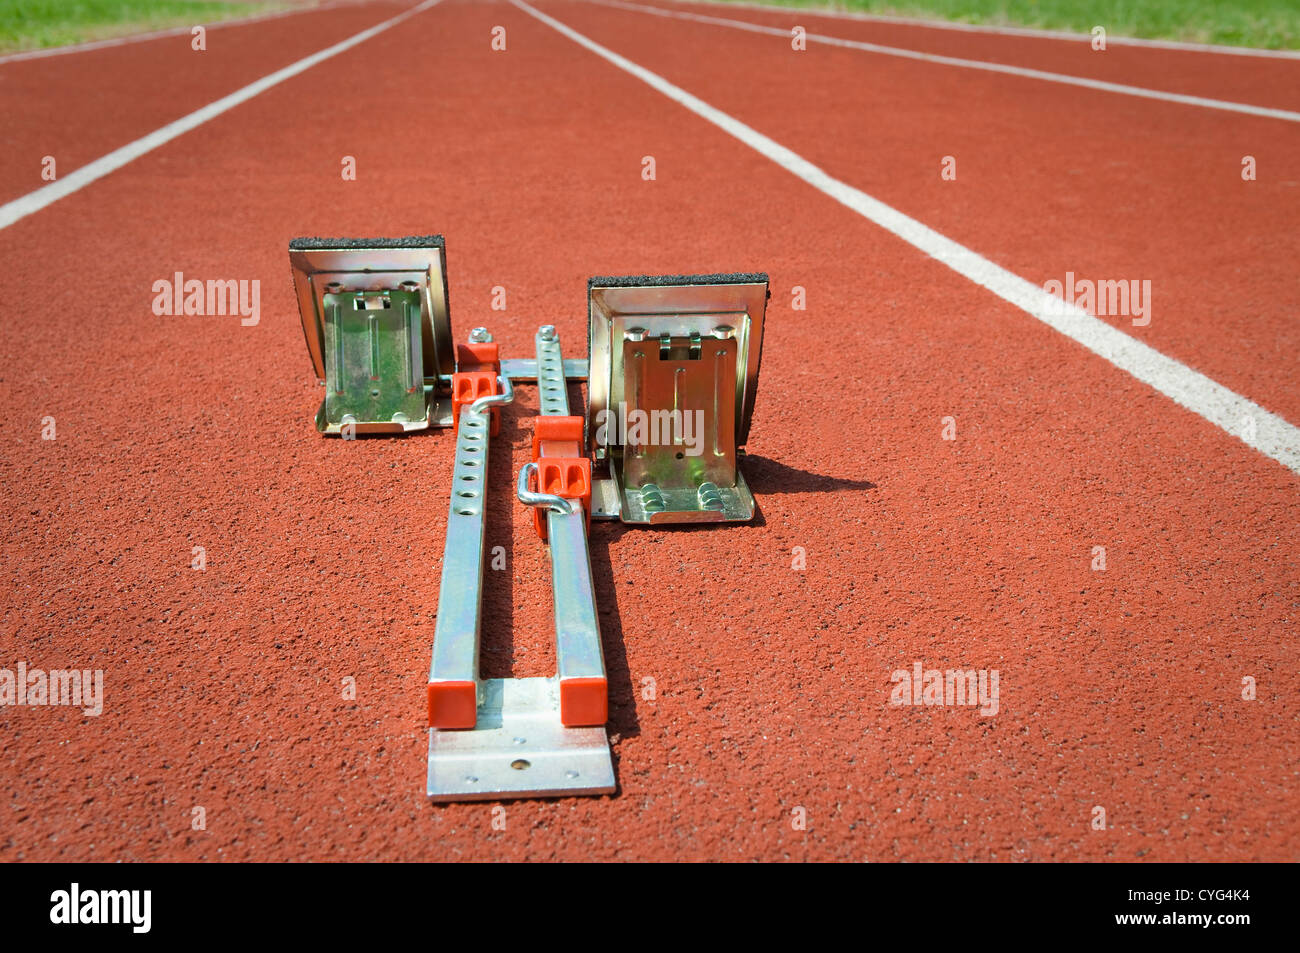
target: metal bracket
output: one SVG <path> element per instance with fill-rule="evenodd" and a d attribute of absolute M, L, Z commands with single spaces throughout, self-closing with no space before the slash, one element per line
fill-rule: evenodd
<path fill-rule="evenodd" d="M 536 383 L 538 363 L 535 359 L 502 359 L 501 364 L 503 373 L 514 381 L 524 383 Z M 588 361 L 584 358 L 577 359 L 565 358 L 562 362 L 565 377 L 568 381 L 585 382 L 588 376 Z"/>
<path fill-rule="evenodd" d="M 318 431 L 328 434 L 398 433 L 451 424 L 450 376 L 454 369 L 454 352 L 451 346 L 444 245 L 441 235 L 394 239 L 337 239 L 295 238 L 290 244 L 290 257 L 302 326 L 314 368 L 327 393 L 315 418 Z"/>
<path fill-rule="evenodd" d="M 560 723 L 558 682 L 551 678 L 483 680 L 477 711 L 478 720 L 474 730 L 430 730 L 427 784 L 427 794 L 434 801 L 494 800 L 509 798 L 606 794 L 616 790 L 612 762 L 605 727 L 568 728 Z"/>
<path fill-rule="evenodd" d="M 628 523 L 745 521 L 754 517 L 755 501 L 737 466 L 748 433 L 757 383 L 768 282 L 766 274 L 650 277 L 592 279 L 589 283 L 590 354 L 588 420 L 589 443 L 600 469 L 593 492 L 593 507 L 602 515 L 616 515 Z"/>

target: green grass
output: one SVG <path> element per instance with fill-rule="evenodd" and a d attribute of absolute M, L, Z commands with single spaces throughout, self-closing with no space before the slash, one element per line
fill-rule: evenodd
<path fill-rule="evenodd" d="M 283 2 L 233 2 L 217 0 L 0 0 L 0 52 L 42 48 L 184 25 L 194 26 L 231 18 L 247 16 L 284 7 Z"/>
<path fill-rule="evenodd" d="M 1300 49 L 1300 0 L 1102 0 L 1080 3 L 1076 0 L 836 0 L 757 0 L 795 7 L 840 9 L 890 15 L 935 18 L 976 24 L 1059 29 L 1087 33 L 1095 26 L 1104 26 L 1108 36 L 1124 36 L 1279 49 Z"/>

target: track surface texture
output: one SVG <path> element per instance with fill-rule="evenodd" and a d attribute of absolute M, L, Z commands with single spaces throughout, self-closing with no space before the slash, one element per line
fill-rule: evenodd
<path fill-rule="evenodd" d="M 1294 860 L 1300 857 L 1297 474 L 836 201 L 513 4 L 444 0 L 1 230 L 8 320 L 0 345 L 1 667 L 103 669 L 105 699 L 98 718 L 67 707 L 3 707 L 0 860 L 668 860 Z M 454 334 L 487 324 L 508 356 L 530 356 L 536 325 L 555 323 L 568 357 L 582 357 L 589 275 L 769 271 L 773 288 L 746 473 L 762 510 L 753 524 L 698 530 L 593 525 L 592 557 L 610 684 L 617 796 L 508 802 L 502 831 L 489 804 L 428 804 L 424 699 L 455 440 L 442 430 L 403 439 L 323 440 L 311 424 L 321 394 L 302 343 L 285 250 L 294 235 L 407 235 L 446 235 Z M 719 108 L 853 185 L 1032 282 L 1077 276 L 1152 280 L 1152 322 L 1104 319 L 1293 423 L 1300 421 L 1297 346 L 1300 125 L 836 48 L 570 0 L 538 0 L 537 9 Z M 68 171 L 411 5 L 378 2 L 213 31 L 202 54 L 182 36 L 0 66 L 5 202 L 39 188 L 42 155 Z M 818 32 L 1294 110 L 1300 63 L 1130 48 L 1092 55 L 1055 41 L 914 30 L 816 18 Z M 522 386 L 490 454 L 488 546 L 505 546 L 509 571 L 486 573 L 483 675 L 551 675 L 554 661 L 548 558 L 512 488 L 527 455 L 535 389 Z M 260 280 L 260 319 L 155 316 L 153 282 L 186 277 Z M 891 705 L 892 672 L 922 667 L 998 670 L 998 707 Z M 813 14 L 662 5 L 759 23 L 815 27 Z M 1257 157 L 1258 179 L 1242 181 L 1242 156 Z M 492 50 L 492 27 L 506 27 L 507 51 Z M 342 157 L 356 157 L 356 181 L 340 177 Z M 957 179 L 940 178 L 945 155 L 957 157 Z"/>

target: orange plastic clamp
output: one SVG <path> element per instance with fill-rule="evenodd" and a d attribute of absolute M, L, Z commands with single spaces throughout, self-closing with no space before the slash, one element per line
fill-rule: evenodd
<path fill-rule="evenodd" d="M 607 692 L 607 682 L 605 678 L 591 677 L 578 677 L 560 680 L 561 723 L 567 727 L 575 727 L 605 725 L 608 715 Z"/>
<path fill-rule="evenodd" d="M 475 683 L 471 681 L 428 682 L 428 718 L 430 727 L 442 729 L 465 729 L 474 728 L 476 724 L 477 702 L 477 691 Z"/>
<path fill-rule="evenodd" d="M 582 417 L 538 416 L 535 421 L 532 439 L 532 459 L 538 466 L 538 492 L 580 501 L 590 523 L 592 485 L 591 462 L 582 452 L 584 422 Z M 547 511 L 540 507 L 534 509 L 534 525 L 542 540 L 547 540 Z"/>
<path fill-rule="evenodd" d="M 492 370 L 499 373 L 500 369 L 499 344 L 495 342 L 472 342 L 457 345 L 457 369 L 466 371 L 473 370 Z"/>
<path fill-rule="evenodd" d="M 543 456 L 566 457 L 583 457 L 581 450 L 584 421 L 581 416 L 568 416 L 564 417 L 544 415 L 536 417 L 532 435 L 531 454 L 532 461 L 536 462 Z"/>
<path fill-rule="evenodd" d="M 453 416 L 454 428 L 458 431 L 461 409 L 481 397 L 498 394 L 497 372 L 493 370 L 456 372 L 452 378 Z M 499 433 L 499 407 L 491 407 L 490 412 L 491 419 L 490 435 L 495 436 Z"/>

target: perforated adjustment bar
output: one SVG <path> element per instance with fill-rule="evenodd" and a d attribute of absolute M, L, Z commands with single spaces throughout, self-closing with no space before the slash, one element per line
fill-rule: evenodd
<path fill-rule="evenodd" d="M 479 681 L 479 635 L 485 540 L 485 500 L 491 415 L 501 405 L 513 401 L 513 388 L 508 378 L 500 377 L 497 382 L 500 393 L 489 394 L 458 408 L 456 456 L 453 473 L 436 624 L 428 686 L 428 716 L 431 729 L 474 729 L 481 695 Z"/>
<path fill-rule="evenodd" d="M 604 724 L 607 717 L 607 684 L 591 571 L 587 532 L 591 502 L 591 464 L 582 452 L 583 419 L 570 415 L 558 336 L 553 327 L 545 326 L 535 336 L 542 413 L 536 418 L 532 441 L 532 461 L 520 475 L 520 500 L 535 507 L 534 518 L 540 536 L 549 542 L 551 561 L 562 722 L 567 726 Z M 534 472 L 538 490 L 530 490 Z"/>

